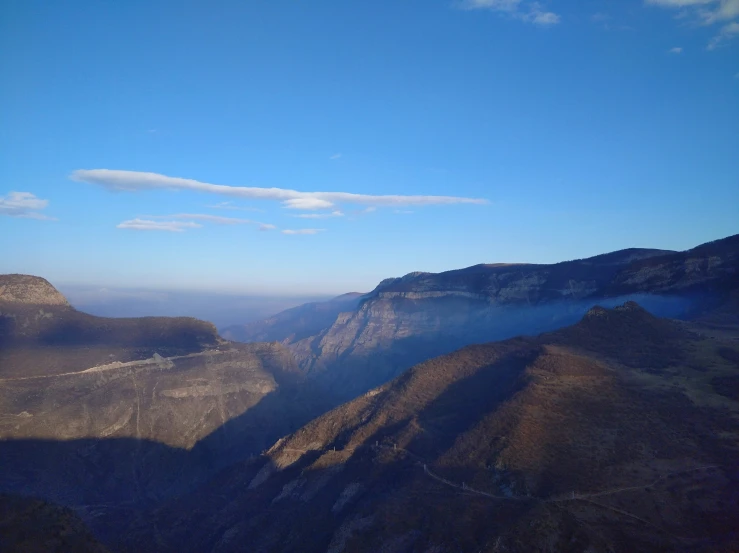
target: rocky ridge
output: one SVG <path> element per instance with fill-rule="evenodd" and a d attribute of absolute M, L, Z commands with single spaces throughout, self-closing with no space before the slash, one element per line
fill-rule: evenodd
<path fill-rule="evenodd" d="M 549 265 L 504 264 L 482 265 L 436 274 L 419 272 L 381 282 L 373 291 L 362 297 L 355 309 L 338 314 L 331 324 L 313 336 L 298 340 L 287 338 L 282 342 L 289 346 L 302 369 L 312 374 L 344 398 L 352 397 L 399 374 L 413 364 L 470 344 L 548 331 L 576 322 L 589 308 L 598 303 L 612 307 L 632 298 L 660 316 L 690 317 L 708 301 L 718 301 L 739 277 L 739 239 L 737 235 L 683 252 L 672 252 L 661 250 L 630 249 L 585 259 Z"/>

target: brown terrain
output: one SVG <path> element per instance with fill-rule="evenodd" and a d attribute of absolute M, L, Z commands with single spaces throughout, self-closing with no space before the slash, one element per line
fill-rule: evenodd
<path fill-rule="evenodd" d="M 440 274 L 416 273 L 381 283 L 373 292 L 293 309 L 243 331 L 274 342 L 239 343 L 222 339 L 212 324 L 190 318 L 105 319 L 76 311 L 44 278 L 0 274 L 0 493 L 39 497 L 73 509 L 111 551 L 442 552 L 564 551 L 600 552 L 733 550 L 739 517 L 739 235 L 684 251 L 630 250 L 554 265 L 483 265 Z"/>
<path fill-rule="evenodd" d="M 298 552 L 484 552 L 573 551 L 577 552 L 732 551 L 739 546 L 739 399 L 736 384 L 739 379 L 739 304 L 735 295 L 731 304 L 693 324 L 656 318 L 632 302 L 614 309 L 594 308 L 574 326 L 535 338 L 522 338 L 475 346 L 422 363 L 391 382 L 320 417 L 273 446 L 264 456 L 228 469 L 203 488 L 153 512 L 130 533 L 127 550 Z"/>

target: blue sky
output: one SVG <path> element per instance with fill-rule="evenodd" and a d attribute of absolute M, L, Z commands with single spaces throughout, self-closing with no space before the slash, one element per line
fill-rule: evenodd
<path fill-rule="evenodd" d="M 0 272 L 33 273 L 59 283 L 292 294 L 366 291 L 383 278 L 416 270 L 439 271 L 485 262 L 555 262 L 633 246 L 680 249 L 739 232 L 739 0 L 628 0 L 610 1 L 448 0 L 145 2 L 20 0 L 3 3 L 0 29 Z"/>

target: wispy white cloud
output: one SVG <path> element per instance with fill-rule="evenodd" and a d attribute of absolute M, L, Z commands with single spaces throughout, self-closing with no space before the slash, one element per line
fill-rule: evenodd
<path fill-rule="evenodd" d="M 314 197 L 301 197 L 299 198 L 294 198 L 283 201 L 283 206 L 289 209 L 314 210 L 331 208 L 335 204 L 331 201 Z"/>
<path fill-rule="evenodd" d="M 394 210 L 394 213 L 397 214 L 412 214 L 415 212 L 411 210 Z"/>
<path fill-rule="evenodd" d="M 681 54 L 683 50 L 683 48 L 681 47 L 674 47 L 670 49 L 669 48 L 668 53 L 675 54 Z"/>
<path fill-rule="evenodd" d="M 334 160 L 340 159 L 342 156 L 342 154 L 341 153 L 338 153 L 331 155 L 329 159 Z"/>
<path fill-rule="evenodd" d="M 541 3 L 536 1 L 518 0 L 463 0 L 458 4 L 462 9 L 469 10 L 486 10 L 496 12 L 525 22 L 543 26 L 548 26 L 558 24 L 561 19 L 560 15 L 545 9 Z"/>
<path fill-rule="evenodd" d="M 270 230 L 276 228 L 274 225 L 264 223 L 248 219 L 228 217 L 218 216 L 207 214 L 193 214 L 181 213 L 183 214 L 161 215 L 146 215 L 141 217 L 153 220 L 159 219 L 178 220 L 200 221 L 223 225 L 257 225 L 260 230 Z"/>
<path fill-rule="evenodd" d="M 204 207 L 215 209 L 233 210 L 237 211 L 258 212 L 263 212 L 263 210 L 258 208 L 252 207 L 235 206 L 234 202 L 228 201 L 224 202 L 220 202 L 216 204 L 207 205 Z"/>
<path fill-rule="evenodd" d="M 153 219 L 173 219 L 198 220 L 227 225 L 250 224 L 259 224 L 258 222 L 247 219 L 217 216 L 206 214 L 184 214 L 160 215 L 146 215 L 145 217 Z"/>
<path fill-rule="evenodd" d="M 39 212 L 48 206 L 48 200 L 41 199 L 29 192 L 20 192 L 10 191 L 7 196 L 0 196 L 0 215 L 20 218 L 24 218 L 42 220 L 57 220 L 54 218 Z"/>
<path fill-rule="evenodd" d="M 190 179 L 179 178 L 153 173 L 118 170 L 96 169 L 74 171 L 70 178 L 76 181 L 98 185 L 112 191 L 171 190 L 187 190 L 249 199 L 280 201 L 285 208 L 312 210 L 332 208 L 335 204 L 342 203 L 382 206 L 414 206 L 464 204 L 488 204 L 486 199 L 449 196 L 407 195 L 374 195 L 343 192 L 303 192 L 290 189 L 232 186 L 212 184 Z"/>
<path fill-rule="evenodd" d="M 298 230 L 291 229 L 287 229 L 281 230 L 282 234 L 291 235 L 312 235 L 320 233 L 325 231 L 325 229 L 316 229 L 310 228 L 308 229 L 296 229 Z"/>
<path fill-rule="evenodd" d="M 307 219 L 324 219 L 338 217 L 344 217 L 345 214 L 341 211 L 333 211 L 329 213 L 316 213 L 295 215 L 294 217 L 302 218 Z"/>
<path fill-rule="evenodd" d="M 710 50 L 714 50 L 728 41 L 739 35 L 739 22 L 732 22 L 723 26 L 717 35 L 712 38 L 707 47 Z"/>
<path fill-rule="evenodd" d="M 713 50 L 735 37 L 739 34 L 739 0 L 645 0 L 646 4 L 665 8 L 679 10 L 680 15 L 691 17 L 701 25 L 721 25 L 720 29 L 708 43 L 707 49 Z"/>
<path fill-rule="evenodd" d="M 124 221 L 117 225 L 117 228 L 123 229 L 142 230 L 150 230 L 176 232 L 183 232 L 187 229 L 197 228 L 201 228 L 202 225 L 189 221 L 159 221 L 136 218 L 131 220 Z"/>

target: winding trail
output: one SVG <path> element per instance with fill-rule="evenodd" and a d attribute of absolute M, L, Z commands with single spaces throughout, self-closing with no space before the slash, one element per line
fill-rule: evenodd
<path fill-rule="evenodd" d="M 465 491 L 466 492 L 487 497 L 494 499 L 501 500 L 524 501 L 537 500 L 537 498 L 530 496 L 500 496 L 492 494 L 467 486 L 463 483 L 461 486 L 443 478 L 435 474 L 429 470 L 426 464 L 423 464 L 424 473 L 430 477 L 448 486 Z"/>
<path fill-rule="evenodd" d="M 518 501 L 539 501 L 545 503 L 563 503 L 581 500 L 590 502 L 605 508 L 612 508 L 590 500 L 597 497 L 601 497 L 634 490 L 644 490 L 652 488 L 667 478 L 699 471 L 720 468 L 722 465 L 706 465 L 667 473 L 646 484 L 615 488 L 584 494 L 580 494 L 573 492 L 571 496 L 555 498 L 544 498 L 533 496 L 513 496 L 492 494 L 466 485 L 465 483 L 459 484 L 446 479 L 433 472 L 429 469 L 427 460 L 401 447 L 378 444 L 360 444 L 360 445 L 339 450 L 316 449 L 308 450 L 284 447 L 280 450 L 300 453 L 317 452 L 322 454 L 334 451 L 342 453 L 352 453 L 361 448 L 384 449 L 405 454 L 415 459 L 422 468 L 425 475 L 445 485 L 474 495 L 478 495 L 497 500 Z M 639 518 L 624 511 L 627 515 Z"/>

